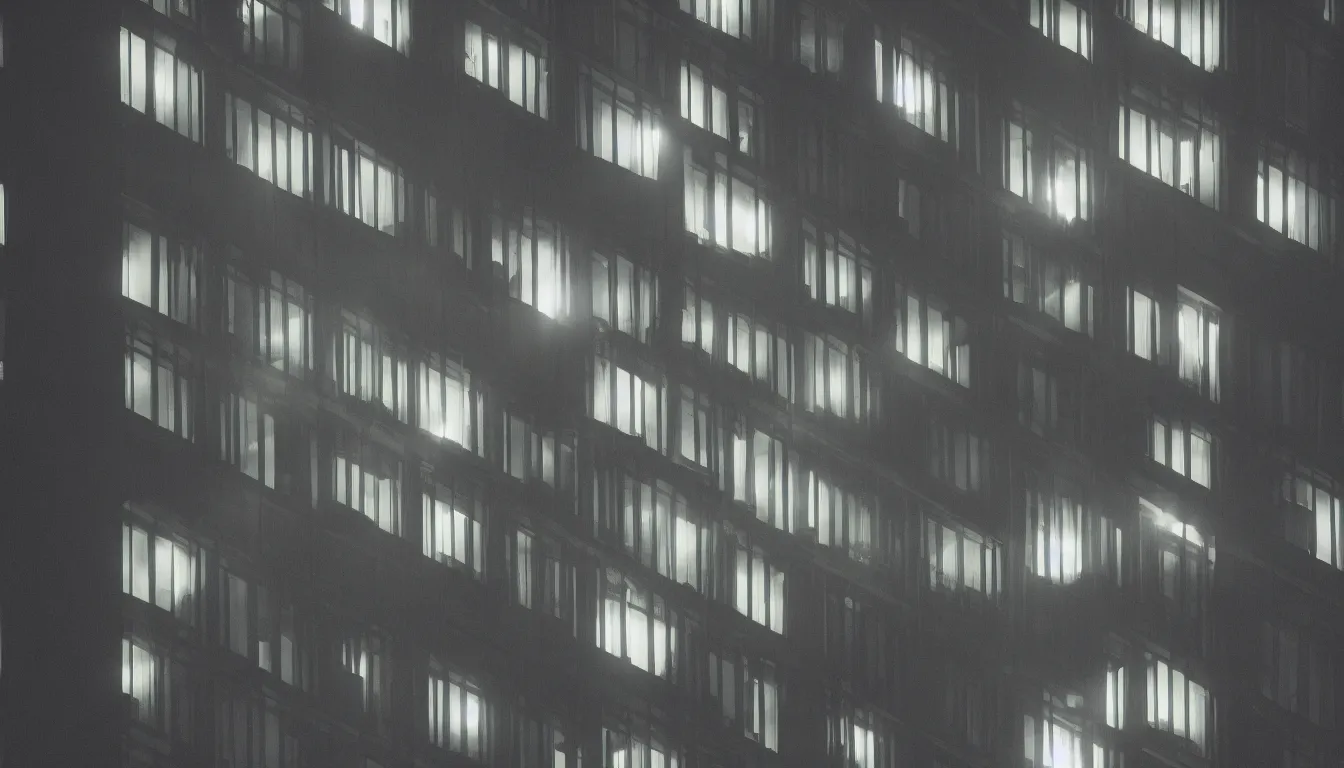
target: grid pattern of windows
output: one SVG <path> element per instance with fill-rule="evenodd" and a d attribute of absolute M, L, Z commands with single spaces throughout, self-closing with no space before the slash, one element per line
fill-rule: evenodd
<path fill-rule="evenodd" d="M 1197 66 L 1212 72 L 1222 65 L 1223 47 L 1223 0 L 1122 0 L 1119 10 L 1122 16 L 1140 32 L 1165 45 L 1174 49 Z"/>
<path fill-rule="evenodd" d="M 1182 100 L 1162 96 L 1136 85 L 1128 95 L 1122 96 L 1118 114 L 1119 157 L 1134 167 L 1215 209 L 1221 208 L 1222 199 L 1222 128 L 1219 120 L 1200 102 L 1188 99 Z"/>

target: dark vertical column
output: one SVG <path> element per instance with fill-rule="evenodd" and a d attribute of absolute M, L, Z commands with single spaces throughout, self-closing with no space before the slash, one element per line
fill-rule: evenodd
<path fill-rule="evenodd" d="M 0 93 L 0 152 L 6 156 L 9 228 L 3 267 L 8 282 L 6 363 L 0 442 L 0 595 L 4 613 L 4 668 L 0 683 L 0 719 L 6 764 L 17 766 L 108 766 L 121 764 L 119 735 L 127 720 L 120 693 L 119 452 L 123 407 L 121 363 L 122 328 L 118 310 L 120 249 L 118 195 L 122 177 L 119 144 L 118 3 L 96 0 L 56 3 L 0 1 L 6 29 L 6 61 Z"/>

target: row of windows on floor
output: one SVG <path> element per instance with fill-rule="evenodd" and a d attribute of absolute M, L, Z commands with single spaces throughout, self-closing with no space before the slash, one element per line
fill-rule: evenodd
<path fill-rule="evenodd" d="M 404 221 L 406 184 L 400 167 L 366 146 L 319 132 L 297 109 L 281 102 L 254 105 L 232 94 L 226 97 L 226 153 L 240 164 L 295 195 L 312 197 L 314 176 L 322 177 L 325 202 L 382 230 L 395 232 Z M 760 159 L 764 133 L 760 99 L 749 91 L 716 82 L 699 67 L 683 61 L 680 86 L 682 118 L 725 141 L 702 157 L 686 147 L 684 163 L 686 231 L 719 247 L 754 256 L 770 255 L 771 206 L 760 182 L 733 157 L 737 152 Z M 1123 160 L 1216 208 L 1221 207 L 1223 151 L 1220 122 L 1200 103 L 1172 99 L 1155 90 L 1137 88 L 1119 104 L 1118 154 Z M 1001 133 L 1003 187 L 1065 223 L 1091 218 L 1093 182 L 1089 150 L 1053 130 L 1043 118 L 1015 106 Z M 582 148 L 645 177 L 657 178 L 665 139 L 659 109 L 600 73 L 585 69 L 581 77 L 578 140 Z M 1256 188 L 1256 219 L 1290 238 L 1320 251 L 1333 249 L 1336 213 L 1329 180 L 1320 165 L 1297 153 L 1267 147 L 1261 151 Z M 133 32 L 122 29 L 122 101 L 196 141 L 202 141 L 203 100 L 200 70 L 176 56 L 173 40 L 156 38 L 152 44 Z M 947 140 L 954 135 L 958 99 L 942 77 L 936 77 L 928 56 L 904 37 L 885 57 L 878 41 L 878 98 L 893 102 L 911 122 Z M 547 110 L 545 59 L 467 24 L 467 73 L 544 117 Z M 808 134 L 800 146 L 802 167 L 823 166 L 821 174 L 835 173 L 832 143 Z M 320 158 L 313 157 L 319 134 L 324 148 Z M 893 87 L 884 88 L 884 65 Z M 324 173 L 313 172 L 319 158 Z"/>

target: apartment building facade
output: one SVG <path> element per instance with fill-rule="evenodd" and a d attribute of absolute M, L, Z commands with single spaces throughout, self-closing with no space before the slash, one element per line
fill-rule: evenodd
<path fill-rule="evenodd" d="M 1335 699 L 1344 644 L 1344 370 L 1341 28 L 1340 0 L 463 0 L 119 0 L 65 4 L 2 0 L 0 13 L 0 362 L 6 501 L 0 503 L 0 755 L 17 765 L 400 768 L 473 765 L 584 768 L 1338 766 L 1344 758 Z"/>

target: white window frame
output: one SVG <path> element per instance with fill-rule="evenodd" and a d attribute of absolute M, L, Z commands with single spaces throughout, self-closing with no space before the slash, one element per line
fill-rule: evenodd
<path fill-rule="evenodd" d="M 1212 488 L 1216 444 L 1212 433 L 1195 423 L 1178 419 L 1171 419 L 1154 414 L 1149 421 L 1149 455 L 1153 461 L 1206 488 Z"/>
<path fill-rule="evenodd" d="M 424 556 L 437 562 L 467 570 L 478 579 L 484 577 L 484 526 L 485 512 L 479 498 L 472 494 L 458 493 L 440 484 L 430 483 L 422 495 L 422 543 Z"/>
<path fill-rule="evenodd" d="M 481 410 L 483 395 L 473 383 L 471 373 L 467 368 L 448 356 L 432 353 L 417 362 L 416 392 L 417 396 L 416 423 L 419 429 L 438 439 L 453 442 L 469 450 L 483 451 Z"/>
<path fill-rule="evenodd" d="M 122 522 L 122 592 L 127 595 L 168 612 L 181 621 L 194 627 L 198 612 L 203 608 L 205 556 L 195 544 L 175 536 L 159 534 L 140 524 Z"/>
<path fill-rule="evenodd" d="M 1188 679 L 1184 673 L 1169 665 L 1167 661 L 1147 654 L 1146 673 L 1146 721 L 1149 726 L 1189 740 L 1200 754 L 1204 754 L 1208 746 L 1211 721 L 1210 712 L 1211 698 L 1206 688 Z"/>

